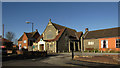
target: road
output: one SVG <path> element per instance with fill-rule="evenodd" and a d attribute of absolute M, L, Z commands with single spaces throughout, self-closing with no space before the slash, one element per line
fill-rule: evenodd
<path fill-rule="evenodd" d="M 111 65 L 107 64 L 97 63 L 90 62 L 80 61 L 72 60 L 71 53 L 62 53 L 60 54 L 50 55 L 46 57 L 33 58 L 29 59 L 23 59 L 17 60 L 19 59 L 13 60 L 5 61 L 2 63 L 4 67 L 5 66 L 76 66 L 84 68 L 88 68 L 99 67 L 108 67 L 117 66 L 115 65 Z M 118 65 L 116 68 L 118 67 L 119 68 Z"/>

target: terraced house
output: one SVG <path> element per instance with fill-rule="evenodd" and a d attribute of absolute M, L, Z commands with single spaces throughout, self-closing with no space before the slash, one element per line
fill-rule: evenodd
<path fill-rule="evenodd" d="M 80 51 L 80 37 L 82 36 L 83 32 L 77 32 L 76 30 L 69 28 L 68 28 L 64 26 L 59 25 L 51 22 L 51 19 L 50 19 L 48 24 L 46 28 L 42 34 L 36 41 L 34 44 L 35 47 L 38 47 L 33 50 L 45 51 L 44 50 L 48 52 L 56 52 L 54 53 L 59 52 L 70 52 L 72 49 L 73 47 L 74 51 Z"/>
<path fill-rule="evenodd" d="M 85 34 L 81 37 L 81 42 L 82 40 L 81 44 L 81 48 L 83 51 L 88 50 L 99 49 L 97 50 L 104 51 L 120 51 L 120 27 L 118 27 L 114 28 L 104 29 L 92 31 L 88 31 L 88 27 L 86 30 Z"/>

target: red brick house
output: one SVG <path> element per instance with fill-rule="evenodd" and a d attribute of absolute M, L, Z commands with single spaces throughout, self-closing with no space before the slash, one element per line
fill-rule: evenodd
<path fill-rule="evenodd" d="M 35 32 L 30 32 L 28 33 L 24 32 L 24 33 L 18 40 L 18 42 L 19 50 L 23 49 L 27 49 L 29 51 L 33 50 L 32 49 L 33 42 L 35 42 L 40 35 L 37 29 L 36 30 Z"/>
<path fill-rule="evenodd" d="M 85 34 L 82 36 L 82 46 L 81 44 L 82 50 L 86 51 L 84 50 L 91 49 L 99 49 L 101 51 L 120 51 L 120 27 L 116 27 L 116 28 L 103 29 L 99 30 L 91 31 L 86 30 Z"/>

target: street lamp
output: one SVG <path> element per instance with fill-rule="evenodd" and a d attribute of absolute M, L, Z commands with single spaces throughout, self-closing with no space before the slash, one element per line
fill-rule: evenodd
<path fill-rule="evenodd" d="M 25 22 L 28 24 L 32 24 L 32 36 L 33 34 L 33 22 L 27 21 Z M 30 46 L 30 41 L 29 44 Z M 32 41 L 33 41 L 33 40 L 32 39 Z"/>
<path fill-rule="evenodd" d="M 27 24 L 32 24 L 32 34 L 33 32 L 33 22 L 26 21 Z"/>
<path fill-rule="evenodd" d="M 72 61 L 74 58 L 74 50 L 72 46 Z"/>

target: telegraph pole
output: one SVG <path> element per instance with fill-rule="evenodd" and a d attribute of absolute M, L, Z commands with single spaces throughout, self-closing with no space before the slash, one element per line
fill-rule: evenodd
<path fill-rule="evenodd" d="M 33 22 L 32 24 L 32 34 L 33 32 Z"/>
<path fill-rule="evenodd" d="M 4 24 L 2 25 L 3 29 L 2 27 L 3 31 L 2 29 L 3 33 L 2 36 L 3 34 L 3 39 L 4 37 Z"/>

